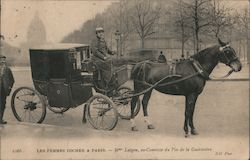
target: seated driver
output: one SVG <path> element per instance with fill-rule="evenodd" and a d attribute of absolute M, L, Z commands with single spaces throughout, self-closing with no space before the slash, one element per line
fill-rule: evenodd
<path fill-rule="evenodd" d="M 115 53 L 111 51 L 108 47 L 104 38 L 104 30 L 102 27 L 98 27 L 97 29 L 96 27 L 96 38 L 92 43 L 91 48 L 92 46 L 93 59 L 96 65 L 101 72 L 101 76 L 103 81 L 104 81 L 106 87 L 108 85 L 110 81 L 112 76 L 111 69 L 112 62 L 110 58 L 112 54 L 113 56 Z"/>

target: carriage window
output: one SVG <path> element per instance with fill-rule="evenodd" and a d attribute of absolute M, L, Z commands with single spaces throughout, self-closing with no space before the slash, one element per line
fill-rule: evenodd
<path fill-rule="evenodd" d="M 74 59 L 73 64 L 73 69 L 76 70 L 81 70 L 82 68 L 81 69 L 82 65 L 82 62 L 88 59 L 89 59 L 90 55 L 89 56 L 88 48 L 84 48 L 86 49 L 80 50 L 74 53 L 73 58 Z"/>
<path fill-rule="evenodd" d="M 82 61 L 89 59 L 90 57 L 89 47 L 85 47 L 87 48 L 83 48 L 85 49 L 81 51 L 82 59 Z"/>
<path fill-rule="evenodd" d="M 74 61 L 75 65 L 74 63 L 74 69 L 80 70 L 81 68 L 81 58 L 82 60 L 81 52 L 79 51 L 74 54 L 75 63 Z"/>

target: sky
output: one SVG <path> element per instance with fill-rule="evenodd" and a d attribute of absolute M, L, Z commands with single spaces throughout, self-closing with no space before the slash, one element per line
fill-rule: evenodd
<path fill-rule="evenodd" d="M 76 29 L 79 29 L 82 25 L 86 21 L 93 18 L 98 13 L 102 13 L 113 2 L 118 0 L 101 0 L 97 1 L 93 0 L 1 0 L 2 9 L 1 14 L 1 34 L 5 36 L 5 41 L 15 46 L 19 46 L 19 44 L 26 41 L 28 27 L 36 12 L 38 12 L 39 17 L 43 22 L 46 28 L 47 41 L 52 42 L 59 42 L 63 37 L 71 32 Z M 235 8 L 241 8 L 245 7 L 249 5 L 248 0 L 224 0 L 228 6 Z"/>
<path fill-rule="evenodd" d="M 97 13 L 101 13 L 114 1 L 110 0 L 109 1 L 79 0 L 1 0 L 2 9 L 1 18 L 1 34 L 5 36 L 5 41 L 9 43 L 14 46 L 19 46 L 19 44 L 26 41 L 28 27 L 36 12 L 37 12 L 40 18 L 43 22 L 46 28 L 47 40 L 49 42 L 59 42 L 63 37 L 71 32 L 76 29 L 79 29 L 85 21 L 93 18 Z"/>

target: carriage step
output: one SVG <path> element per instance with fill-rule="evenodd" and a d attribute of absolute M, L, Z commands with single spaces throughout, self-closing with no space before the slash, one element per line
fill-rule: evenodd
<path fill-rule="evenodd" d="M 93 83 L 85 83 L 81 85 L 86 86 L 94 87 L 92 86 L 94 86 Z"/>

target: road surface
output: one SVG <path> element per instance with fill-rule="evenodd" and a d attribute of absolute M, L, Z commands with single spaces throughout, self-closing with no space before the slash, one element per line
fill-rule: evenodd
<path fill-rule="evenodd" d="M 184 114 L 184 97 L 165 95 L 158 92 L 154 91 L 148 107 L 150 118 L 156 127 L 154 130 L 148 130 L 143 120 L 142 111 L 136 118 L 136 120 L 139 131 L 135 132 L 130 131 L 130 121 L 119 119 L 118 123 L 115 129 L 111 131 L 99 131 L 94 129 L 88 124 L 81 124 L 82 112 L 82 106 L 71 109 L 63 114 L 55 114 L 48 110 L 43 124 L 37 124 L 21 123 L 16 121 L 12 113 L 10 106 L 10 96 L 8 99 L 7 107 L 4 118 L 8 121 L 8 125 L 0 127 L 1 131 L 1 159 L 10 159 L 15 158 L 19 159 L 56 158 L 62 159 L 75 158 L 99 158 L 99 159 L 119 157 L 124 159 L 129 158 L 174 158 L 178 157 L 193 158 L 227 158 L 232 159 L 237 158 L 249 158 L 249 148 L 248 144 L 249 136 L 249 81 L 230 81 L 226 82 L 216 81 L 208 81 L 203 93 L 199 97 L 196 106 L 194 118 L 194 123 L 200 135 L 185 139 L 183 130 Z M 14 75 L 16 82 L 14 88 L 15 89 L 21 86 L 33 86 L 31 78 L 30 70 L 14 68 Z M 246 78 L 250 75 L 246 66 L 241 73 L 233 73 L 232 78 Z M 207 151 L 201 151 L 181 152 L 181 147 L 198 148 L 207 148 Z M 218 67 L 214 72 L 215 75 L 221 75 L 226 73 L 225 67 Z M 55 148 L 64 149 L 60 154 L 52 153 L 48 150 Z M 78 154 L 66 150 L 80 148 L 83 153 Z M 96 153 L 86 153 L 87 149 L 97 149 L 101 149 Z M 166 151 L 159 151 L 164 148 Z M 143 152 L 143 148 L 148 151 Z M 102 148 L 107 150 L 102 152 Z M 166 150 L 170 147 L 170 151 Z M 41 152 L 37 151 L 41 148 Z M 178 149 L 177 151 L 173 147 Z"/>

